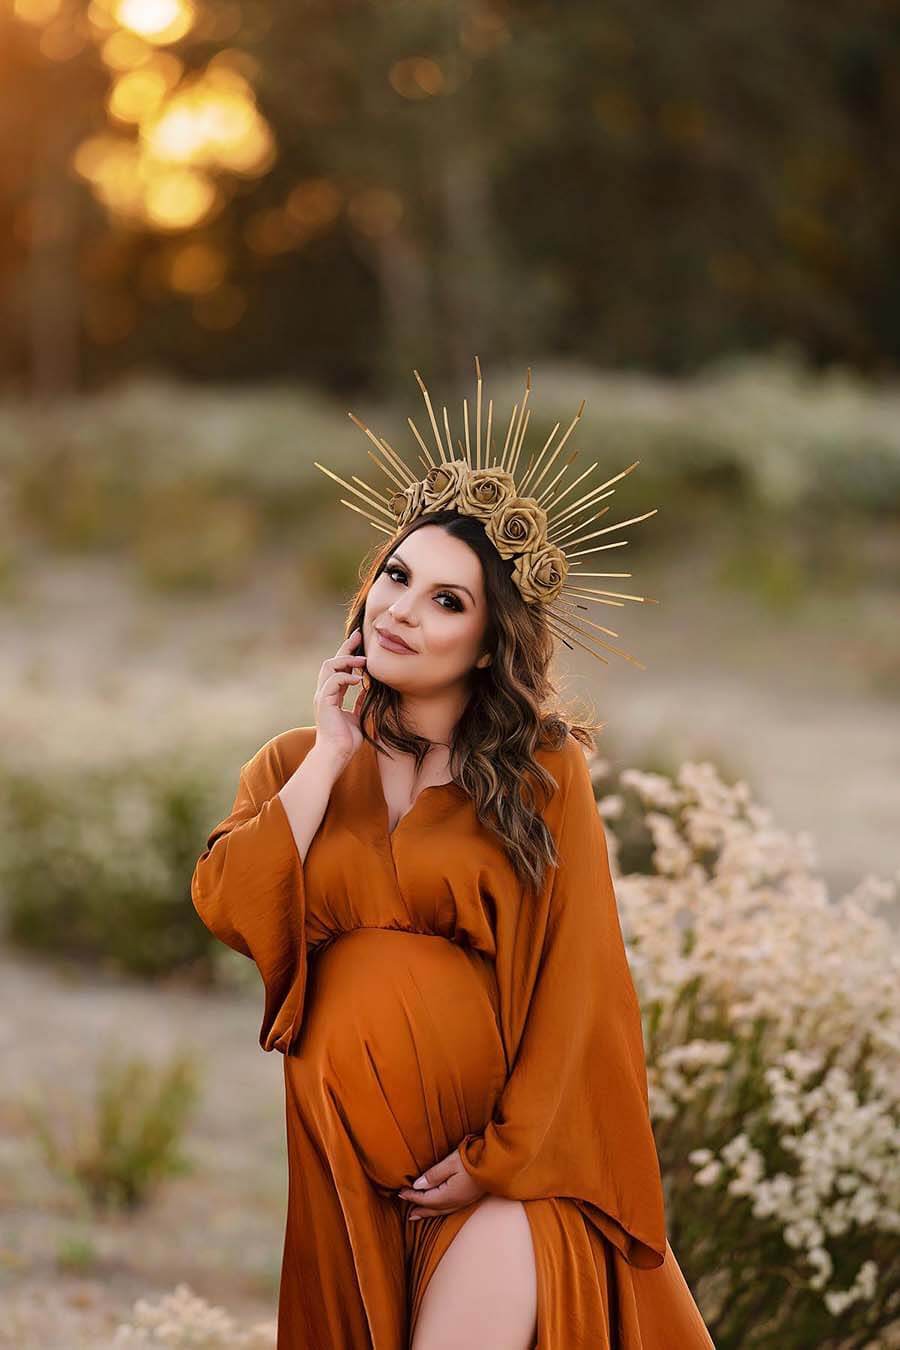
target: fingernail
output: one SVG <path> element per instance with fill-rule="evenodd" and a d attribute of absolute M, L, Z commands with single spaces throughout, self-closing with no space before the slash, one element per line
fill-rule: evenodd
<path fill-rule="evenodd" d="M 418 1177 L 412 1184 L 415 1189 L 419 1190 L 427 1188 L 427 1181 L 425 1177 Z"/>
<path fill-rule="evenodd" d="M 409 1217 L 409 1221 L 412 1222 L 418 1221 L 418 1220 L 421 1216 L 417 1215 L 413 1215 Z"/>

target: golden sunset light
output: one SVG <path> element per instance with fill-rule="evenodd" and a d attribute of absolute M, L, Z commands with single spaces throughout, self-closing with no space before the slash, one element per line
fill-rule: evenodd
<path fill-rule="evenodd" d="M 120 0 L 113 12 L 118 23 L 138 34 L 149 42 L 162 44 L 176 41 L 185 35 L 193 25 L 195 14 L 194 7 L 190 0 Z"/>
<path fill-rule="evenodd" d="M 270 129 L 256 108 L 252 90 L 244 79 L 232 71 L 219 69 L 208 72 L 170 98 L 158 115 L 141 124 L 141 137 L 148 150 L 161 160 L 177 163 L 190 163 L 222 168 L 245 174 L 263 173 L 271 162 L 274 148 Z"/>
<path fill-rule="evenodd" d="M 148 221 L 160 229 L 175 230 L 190 228 L 209 216 L 218 199 L 215 184 L 204 174 L 194 169 L 182 168 L 170 168 L 153 173 L 146 185 L 143 205 Z"/>

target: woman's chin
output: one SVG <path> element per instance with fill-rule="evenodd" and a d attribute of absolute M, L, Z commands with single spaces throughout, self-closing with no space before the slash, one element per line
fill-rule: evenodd
<path fill-rule="evenodd" d="M 373 655 L 367 653 L 366 669 L 370 679 L 393 688 L 398 688 L 405 684 L 397 670 L 396 665 L 392 666 L 390 662 L 383 659 L 383 655 L 380 651 L 373 660 Z"/>
<path fill-rule="evenodd" d="M 387 662 L 376 662 L 373 670 L 370 661 L 367 661 L 368 673 L 372 679 L 402 695 L 409 695 L 424 694 L 426 690 L 421 681 L 404 676 L 404 672 L 395 668 L 390 668 Z"/>

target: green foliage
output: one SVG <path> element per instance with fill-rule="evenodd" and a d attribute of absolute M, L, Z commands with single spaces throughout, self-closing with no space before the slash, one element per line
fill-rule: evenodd
<path fill-rule="evenodd" d="M 97 1261 L 97 1248 L 89 1234 L 66 1236 L 57 1244 L 56 1261 L 60 1270 L 72 1274 L 90 1272 Z"/>
<path fill-rule="evenodd" d="M 211 821 L 222 806 L 217 784 L 171 757 L 162 765 L 149 757 L 106 767 L 57 768 L 51 776 L 23 768 L 7 769 L 0 779 L 0 811 L 7 843 L 0 858 L 7 939 L 25 948 L 62 957 L 98 962 L 109 968 L 150 977 L 188 966 L 211 973 L 213 940 L 196 916 L 188 892 L 190 877 Z"/>
<path fill-rule="evenodd" d="M 92 1109 L 83 1111 L 72 1101 L 50 1105 L 34 1098 L 25 1105 L 46 1164 L 57 1176 L 76 1187 L 93 1211 L 134 1210 L 146 1204 L 163 1179 L 190 1171 L 190 1165 L 179 1149 L 179 1141 L 198 1095 L 198 1075 L 192 1056 L 185 1054 L 175 1056 L 167 1066 L 156 1070 L 142 1056 L 121 1060 L 113 1056 L 99 1063 Z"/>
<path fill-rule="evenodd" d="M 718 566 L 718 580 L 726 588 L 746 590 L 770 610 L 789 613 L 800 607 L 814 585 L 814 578 L 796 538 L 789 531 L 780 532 L 775 529 L 761 530 L 752 528 L 747 533 L 736 531 Z"/>
<path fill-rule="evenodd" d="M 34 536 L 50 549 L 61 552 L 104 553 L 127 557 L 146 586 L 161 590 L 213 590 L 239 583 L 259 550 L 287 537 L 308 537 L 322 503 L 335 499 L 324 475 L 313 467 L 315 457 L 334 465 L 344 444 L 358 449 L 359 432 L 312 392 L 265 389 L 200 391 L 147 378 L 39 415 L 27 404 L 6 403 L 0 411 L 0 472 L 8 485 L 10 531 Z"/>
<path fill-rule="evenodd" d="M 160 488 L 148 493 L 141 513 L 134 542 L 137 560 L 143 580 L 159 591 L 192 590 L 211 590 L 235 584 L 244 576 L 259 545 L 263 524 L 260 512 L 250 498 L 231 497 L 218 493 L 207 484 L 190 482 Z"/>

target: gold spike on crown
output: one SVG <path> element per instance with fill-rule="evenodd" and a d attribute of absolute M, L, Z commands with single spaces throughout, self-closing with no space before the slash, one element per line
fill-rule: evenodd
<path fill-rule="evenodd" d="M 515 477 L 530 412 L 525 412 L 532 386 L 529 366 L 522 403 L 514 405 L 500 458 L 491 458 L 493 400 L 488 403 L 486 435 L 482 438 L 482 375 L 477 355 L 476 429 L 473 459 L 467 399 L 463 400 L 465 448 L 457 437 L 461 457 L 454 454 L 447 409 L 443 407 L 444 442 L 427 389 L 418 372 L 413 371 L 423 394 L 439 456 L 436 461 L 411 418 L 406 419 L 422 452 L 419 457 L 427 472 L 421 479 L 384 438 L 377 436 L 351 412 L 349 416 L 384 457 L 367 452 L 392 484 L 387 496 L 355 475 L 351 484 L 320 463 L 315 464 L 365 505 L 341 498 L 343 504 L 365 516 L 378 531 L 393 536 L 419 515 L 451 509 L 482 521 L 487 535 L 503 559 L 514 559 L 512 577 L 525 603 L 544 605 L 549 628 L 570 650 L 574 644 L 605 662 L 599 646 L 645 669 L 632 655 L 598 638 L 595 632 L 618 638 L 617 633 L 576 614 L 588 608 L 584 601 L 621 607 L 626 600 L 657 604 L 651 598 L 605 590 L 570 581 L 586 577 L 620 578 L 633 575 L 627 572 L 571 571 L 570 560 L 627 544 L 626 539 L 580 548 L 587 541 L 655 515 L 656 508 L 630 519 L 582 534 L 583 528 L 609 511 L 607 505 L 579 520 L 585 511 L 614 492 L 613 485 L 637 467 L 638 460 L 616 475 L 572 498 L 570 493 L 597 468 L 597 460 L 564 487 L 561 482 L 579 452 L 573 449 L 553 478 L 544 481 L 583 413 L 585 400 L 557 445 L 547 456 L 559 426 L 558 422 L 536 457 L 533 452 L 519 482 Z"/>

